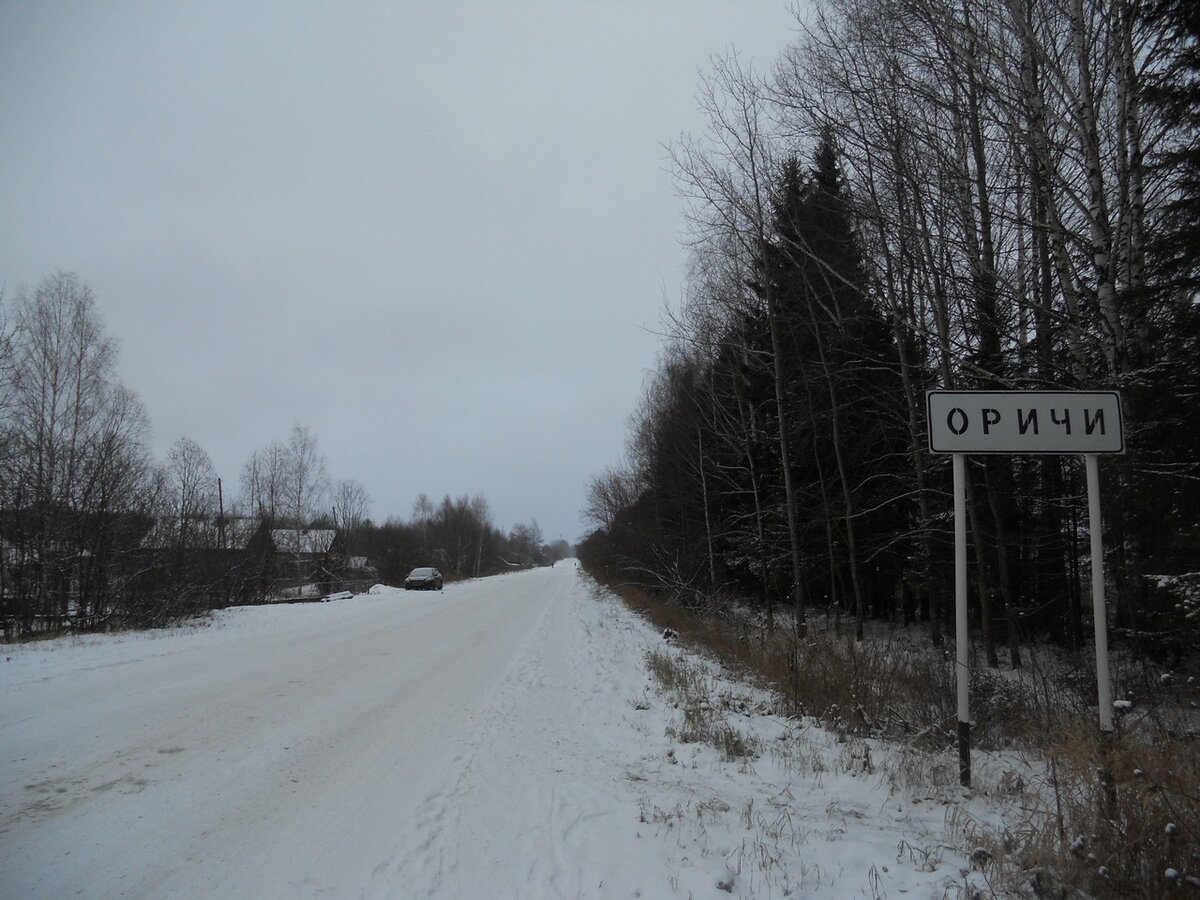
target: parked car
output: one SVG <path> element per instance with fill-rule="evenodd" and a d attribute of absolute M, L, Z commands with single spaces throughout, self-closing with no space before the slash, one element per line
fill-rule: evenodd
<path fill-rule="evenodd" d="M 410 572 L 405 581 L 405 590 L 441 590 L 443 586 L 443 577 L 438 569 L 431 567 L 417 567 Z"/>

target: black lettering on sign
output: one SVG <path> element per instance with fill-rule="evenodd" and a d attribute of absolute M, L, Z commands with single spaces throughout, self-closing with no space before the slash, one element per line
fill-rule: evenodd
<path fill-rule="evenodd" d="M 1031 427 L 1033 435 L 1039 435 L 1037 408 L 1028 411 L 1028 415 L 1023 415 L 1025 411 L 1018 408 L 1018 422 L 1019 434 L 1024 435 Z"/>
<path fill-rule="evenodd" d="M 1064 427 L 1066 434 L 1071 434 L 1070 411 L 1069 409 L 1062 410 L 1062 416 L 1060 420 L 1058 411 L 1052 408 L 1050 411 L 1051 420 L 1056 424 Z"/>
<path fill-rule="evenodd" d="M 1100 435 L 1106 435 L 1104 415 L 1104 409 L 1096 409 L 1094 417 L 1088 415 L 1091 410 L 1084 409 L 1085 433 L 1091 436 L 1098 426 Z"/>
<path fill-rule="evenodd" d="M 965 412 L 961 408 L 953 407 L 947 415 L 947 425 L 952 433 L 956 435 L 961 435 L 968 429 L 968 418 Z M 958 423 L 956 426 L 956 415 Z"/>
<path fill-rule="evenodd" d="M 1001 419 L 1001 415 L 998 410 L 991 408 L 985 408 L 981 410 L 983 417 L 983 428 L 984 434 L 990 434 L 990 426 L 999 423 Z"/>

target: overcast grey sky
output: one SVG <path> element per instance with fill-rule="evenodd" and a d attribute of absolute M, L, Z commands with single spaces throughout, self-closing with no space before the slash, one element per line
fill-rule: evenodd
<path fill-rule="evenodd" d="M 682 223 L 662 144 L 702 125 L 694 103 L 699 73 L 710 57 L 734 48 L 761 68 L 795 36 L 788 0 L 558 2 L 228 3 L 0 2 L 0 282 L 9 293 L 57 269 L 74 272 L 93 288 L 108 331 L 120 341 L 119 375 L 146 403 L 158 457 L 184 434 L 205 447 L 226 483 L 234 485 L 249 454 L 302 422 L 315 430 L 333 478 L 357 478 L 372 495 L 374 517 L 408 516 L 415 496 L 483 492 L 500 528 L 537 517 L 547 538 L 578 539 L 585 479 L 621 456 L 625 425 L 656 357 L 663 297 L 677 298 L 683 266 Z"/>

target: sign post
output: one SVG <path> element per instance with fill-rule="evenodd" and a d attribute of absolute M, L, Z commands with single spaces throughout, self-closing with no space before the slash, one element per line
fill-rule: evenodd
<path fill-rule="evenodd" d="M 1111 734 L 1114 730 L 1108 650 L 1102 538 L 1101 531 L 1101 514 L 1097 454 L 1085 454 L 1089 518 L 1092 588 L 1100 729 L 1106 735 Z"/>
<path fill-rule="evenodd" d="M 957 730 L 959 755 L 960 783 L 964 786 L 970 786 L 970 724 L 969 701 L 969 649 L 967 587 L 967 543 L 965 485 L 966 455 L 961 453 L 954 453 L 952 459 L 953 468 L 955 573 L 956 647 Z"/>
<path fill-rule="evenodd" d="M 1123 431 L 1120 398 L 1116 392 L 1036 391 L 930 391 L 926 393 L 930 453 L 952 454 L 955 528 L 956 673 L 960 783 L 970 787 L 969 634 L 967 629 L 966 454 L 1068 454 L 1084 456 L 1087 478 L 1093 600 L 1100 728 L 1106 739 L 1114 731 L 1108 654 L 1098 467 L 1098 454 L 1124 454 Z"/>

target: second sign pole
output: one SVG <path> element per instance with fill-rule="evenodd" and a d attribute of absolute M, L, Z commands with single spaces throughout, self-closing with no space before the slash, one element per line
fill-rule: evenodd
<path fill-rule="evenodd" d="M 967 545 L 965 469 L 966 454 L 956 453 L 952 456 L 953 466 L 956 627 L 956 668 L 958 736 L 960 775 L 960 783 L 965 787 L 969 787 L 971 782 L 970 755 L 969 674 L 969 638 L 967 612 Z"/>

